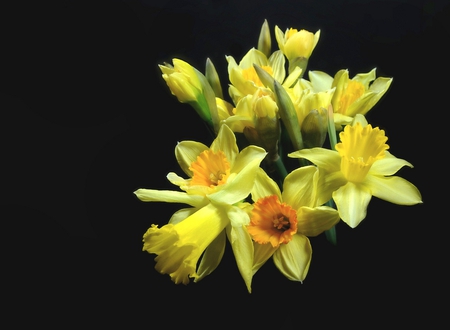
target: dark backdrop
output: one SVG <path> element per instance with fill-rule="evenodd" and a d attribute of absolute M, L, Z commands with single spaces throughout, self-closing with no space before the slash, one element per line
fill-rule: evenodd
<path fill-rule="evenodd" d="M 156 1 L 68 1 L 20 2 L 2 5 L 1 119 L 2 171 L 2 252 L 6 311 L 19 325 L 27 321 L 42 325 L 116 327 L 124 329 L 197 327 L 201 329 L 249 327 L 320 328 L 331 325 L 362 329 L 372 326 L 422 324 L 431 326 L 441 315 L 449 289 L 444 279 L 445 226 L 448 216 L 441 211 L 447 179 L 446 150 L 448 76 L 449 6 L 443 1 L 373 1 L 367 0 L 327 1 L 194 1 L 190 0 Z M 239 59 L 255 45 L 264 19 L 268 19 L 275 47 L 274 26 L 304 28 L 313 32 L 321 28 L 321 36 L 308 68 L 334 74 L 338 69 L 349 68 L 350 76 L 376 68 L 378 76 L 394 77 L 390 90 L 368 115 L 370 122 L 386 130 L 393 155 L 410 161 L 415 167 L 402 169 L 400 175 L 414 183 L 423 193 L 424 204 L 405 208 L 373 198 L 366 219 L 356 230 L 339 223 L 337 247 L 328 243 L 323 235 L 312 239 L 314 253 L 310 271 L 303 284 L 287 281 L 269 261 L 254 277 L 252 294 L 248 294 L 229 250 L 218 269 L 199 283 L 178 286 L 154 270 L 153 256 L 142 251 L 142 235 L 152 223 L 164 224 L 180 205 L 140 202 L 132 193 L 138 188 L 173 189 L 165 177 L 170 170 L 181 174 L 173 153 L 177 141 L 188 139 L 211 143 L 209 135 L 191 108 L 178 102 L 165 85 L 157 65 L 178 56 L 203 71 L 207 56 L 215 63 L 225 90 L 228 83 L 225 54 Z"/>

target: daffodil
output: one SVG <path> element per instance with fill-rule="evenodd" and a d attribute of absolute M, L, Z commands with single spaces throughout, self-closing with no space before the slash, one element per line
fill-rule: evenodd
<path fill-rule="evenodd" d="M 309 71 L 310 87 L 316 92 L 324 91 L 334 88 L 335 90 L 331 102 L 333 107 L 335 124 L 339 130 L 342 126 L 351 123 L 354 117 L 358 114 L 366 115 L 368 111 L 372 109 L 375 105 L 388 90 L 392 82 L 393 78 L 381 77 L 376 78 L 376 68 L 367 73 L 359 73 L 350 79 L 348 71 L 343 69 L 338 71 L 333 77 L 322 71 Z"/>
<path fill-rule="evenodd" d="M 172 94 L 176 96 L 179 102 L 188 104 L 192 106 L 200 117 L 217 133 L 218 129 L 219 121 L 215 99 L 215 94 L 210 84 L 204 75 L 190 64 L 180 59 L 174 58 L 173 61 L 173 65 L 166 63 L 163 65 L 159 65 L 163 78 L 167 84 Z"/>
<path fill-rule="evenodd" d="M 311 57 L 313 51 L 317 44 L 320 37 L 320 29 L 315 33 L 313 33 L 304 29 L 299 30 L 294 28 L 289 28 L 283 33 L 281 29 L 277 26 L 275 26 L 275 35 L 279 48 L 287 58 L 289 62 L 289 72 L 293 72 L 296 67 L 300 67 L 304 73 L 305 72 L 309 58 Z"/>
<path fill-rule="evenodd" d="M 167 224 L 160 228 L 153 224 L 144 236 L 144 251 L 157 255 L 155 269 L 164 274 L 169 274 L 175 283 L 188 283 L 190 277 L 198 281 L 213 271 L 219 264 L 225 248 L 225 238 L 227 233 L 235 253 L 237 264 L 249 289 L 252 271 L 248 269 L 248 255 L 237 254 L 243 245 L 248 245 L 249 241 L 233 239 L 241 234 L 249 220 L 247 213 L 241 209 L 245 206 L 244 200 L 249 194 L 253 186 L 257 170 L 267 151 L 259 147 L 250 146 L 239 152 L 234 134 L 228 126 L 222 125 L 216 138 L 209 147 L 199 142 L 191 141 L 183 141 L 177 144 L 174 152 L 182 170 L 190 177 L 185 179 L 172 172 L 167 175 L 169 181 L 178 186 L 182 191 L 139 189 L 134 192 L 141 201 L 152 202 L 186 203 L 192 207 L 182 209 L 175 213 Z M 197 268 L 200 257 L 201 261 Z"/>
<path fill-rule="evenodd" d="M 229 88 L 229 94 L 236 106 L 241 98 L 247 95 L 253 95 L 257 89 L 264 89 L 266 94 L 274 93 L 263 84 L 254 67 L 256 65 L 269 74 L 274 79 L 284 86 L 289 87 L 294 84 L 302 72 L 299 68 L 287 76 L 285 68 L 285 59 L 281 51 L 277 51 L 271 54 L 269 58 L 262 52 L 252 47 L 244 56 L 238 64 L 233 56 L 226 56 L 228 64 L 228 73 L 231 84 Z"/>
<path fill-rule="evenodd" d="M 312 248 L 308 237 L 314 237 L 329 229 L 339 221 L 339 216 L 336 210 L 327 206 L 321 206 L 317 199 L 319 177 L 318 168 L 308 165 L 297 169 L 288 174 L 284 180 L 282 192 L 274 181 L 260 168 L 251 195 L 254 202 L 251 212 L 251 219 L 247 229 L 254 242 L 254 254 L 253 273 L 257 272 L 262 265 L 271 257 L 279 271 L 290 280 L 302 282 L 307 275 L 312 257 Z"/>
<path fill-rule="evenodd" d="M 385 132 L 377 127 L 373 128 L 362 115 L 357 115 L 353 124 L 345 126 L 344 130 L 339 135 L 341 142 L 337 143 L 334 150 L 320 148 L 304 149 L 288 154 L 289 157 L 306 159 L 318 166 L 322 176 L 318 199 L 320 203 L 324 203 L 331 198 L 334 200 L 342 220 L 353 228 L 357 227 L 366 216 L 368 204 L 373 196 L 392 203 L 402 205 L 412 205 L 422 203 L 421 195 L 417 187 L 403 178 L 394 175 L 400 168 L 407 166 L 413 168 L 412 164 L 402 159 L 397 158 L 386 150 L 390 147 L 386 143 L 387 139 Z"/>

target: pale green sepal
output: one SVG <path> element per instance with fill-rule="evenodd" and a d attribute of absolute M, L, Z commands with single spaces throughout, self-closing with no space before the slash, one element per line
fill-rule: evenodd
<path fill-rule="evenodd" d="M 385 201 L 400 205 L 413 205 L 422 203 L 422 199 L 421 194 L 416 186 L 411 183 L 403 178 L 397 176 L 385 177 L 371 176 L 367 176 L 366 181 L 367 185 L 371 188 L 372 195 Z"/>
<path fill-rule="evenodd" d="M 349 182 L 334 192 L 332 196 L 342 220 L 352 228 L 356 228 L 359 224 L 367 215 L 367 207 L 371 199 L 372 195 L 370 190 L 362 185 L 356 185 L 353 183 Z"/>
<path fill-rule="evenodd" d="M 270 243 L 264 244 L 262 244 L 254 243 L 254 258 L 252 271 L 254 275 L 266 262 L 274 253 L 277 249 L 277 247 L 273 247 Z"/>
<path fill-rule="evenodd" d="M 308 76 L 311 82 L 313 87 L 313 91 L 316 93 L 325 91 L 332 88 L 333 81 L 333 77 L 326 73 L 321 71 L 308 71 Z"/>
<path fill-rule="evenodd" d="M 208 275 L 212 273 L 216 269 L 220 263 L 224 254 L 226 243 L 226 235 L 225 230 L 217 236 L 205 250 L 204 252 L 197 270 L 197 276 L 194 280 L 194 282 L 198 282 Z"/>
<path fill-rule="evenodd" d="M 254 249 L 252 240 L 250 235 L 246 230 L 245 226 L 237 226 L 235 227 L 230 225 L 226 227 L 227 233 L 237 265 L 239 271 L 244 281 L 246 286 L 249 293 L 251 293 L 251 286 L 253 274 L 252 268 L 253 264 Z"/>
<path fill-rule="evenodd" d="M 249 68 L 254 64 L 261 66 L 267 65 L 267 58 L 265 54 L 255 48 L 251 48 L 243 57 L 239 63 L 239 67 L 244 68 Z"/>
<path fill-rule="evenodd" d="M 315 208 L 307 207 L 302 207 L 297 213 L 298 225 L 298 231 L 305 235 L 309 237 L 313 237 L 317 236 L 327 230 L 328 230 L 338 223 L 340 220 L 339 214 L 336 209 L 326 206 L 320 206 Z"/>
<path fill-rule="evenodd" d="M 367 89 L 369 88 L 369 83 L 376 79 L 376 68 L 373 68 L 370 72 L 364 73 L 359 73 L 355 75 L 355 76 L 351 79 L 360 83 Z"/>
<path fill-rule="evenodd" d="M 142 189 L 137 189 L 134 193 L 141 201 L 148 202 L 157 202 L 180 203 L 187 204 L 195 207 L 199 207 L 205 205 L 205 197 L 197 195 L 189 195 L 183 192 L 164 190 Z"/>
<path fill-rule="evenodd" d="M 285 277 L 292 281 L 296 281 L 303 282 L 307 275 L 312 257 L 312 248 L 309 239 L 303 235 L 296 234 L 289 243 L 280 245 L 273 255 L 273 260 L 276 266 Z"/>

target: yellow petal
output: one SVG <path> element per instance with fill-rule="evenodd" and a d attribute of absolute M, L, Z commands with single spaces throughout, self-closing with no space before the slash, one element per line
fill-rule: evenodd
<path fill-rule="evenodd" d="M 252 197 L 253 201 L 257 201 L 257 200 L 266 196 L 275 195 L 277 196 L 279 200 L 282 200 L 281 193 L 280 189 L 276 182 L 270 177 L 268 175 L 262 168 L 258 168 L 258 171 L 256 176 L 254 185 L 252 191 Z"/>
<path fill-rule="evenodd" d="M 253 186 L 256 175 L 257 169 L 264 158 L 266 154 L 264 149 L 254 146 L 249 146 L 241 151 L 235 161 L 235 163 L 231 170 L 232 174 L 225 185 L 221 187 L 218 191 L 208 196 L 211 201 L 233 204 L 242 200 L 248 196 Z"/>
<path fill-rule="evenodd" d="M 246 285 L 248 292 L 251 293 L 251 286 L 253 274 L 252 268 L 253 266 L 253 255 L 254 257 L 253 243 L 251 238 L 244 226 L 227 226 L 227 233 L 238 268 L 241 275 Z"/>
<path fill-rule="evenodd" d="M 296 234 L 288 244 L 283 244 L 277 249 L 273 255 L 273 260 L 276 266 L 285 277 L 292 281 L 296 281 L 303 282 L 307 275 L 312 257 L 312 248 L 309 240 L 305 235 Z"/>
<path fill-rule="evenodd" d="M 366 179 L 365 184 L 370 187 L 373 196 L 395 204 L 402 205 L 411 205 L 418 204 L 422 203 L 422 198 L 420 193 L 417 187 L 408 181 L 398 176 L 384 177 L 375 176 L 369 175 Z"/>
<path fill-rule="evenodd" d="M 389 176 L 394 174 L 399 171 L 402 167 L 407 166 L 413 169 L 413 165 L 405 160 L 396 157 L 387 151 L 385 153 L 385 157 L 375 162 L 374 163 L 369 171 L 369 173 L 373 175 L 384 176 Z"/>
<path fill-rule="evenodd" d="M 275 252 L 278 248 L 279 247 L 273 247 L 272 244 L 268 243 L 269 244 L 264 244 L 254 243 L 254 262 L 252 270 L 254 275 L 265 263 Z"/>
<path fill-rule="evenodd" d="M 318 183 L 318 170 L 316 166 L 308 165 L 294 170 L 286 176 L 283 184 L 282 201 L 293 207 L 296 210 L 303 206 L 315 207 L 317 183 Z"/>
<path fill-rule="evenodd" d="M 134 193 L 141 201 L 148 202 L 157 202 L 180 203 L 187 204 L 196 207 L 200 206 L 204 204 L 206 200 L 203 196 L 195 195 L 188 195 L 187 193 L 183 192 L 164 190 L 144 189 L 142 188 L 135 191 Z"/>
<path fill-rule="evenodd" d="M 339 213 L 334 209 L 330 207 L 324 206 L 320 206 L 315 208 L 305 207 L 300 208 L 297 212 L 298 226 L 298 231 L 306 236 L 311 237 L 317 236 L 325 231 L 330 229 L 340 221 Z"/>
<path fill-rule="evenodd" d="M 310 161 L 319 167 L 324 169 L 325 171 L 330 172 L 340 171 L 341 158 L 337 152 L 329 149 L 321 148 L 312 148 L 310 149 L 305 149 L 293 152 L 288 154 L 289 157 L 294 158 L 304 158 Z"/>
<path fill-rule="evenodd" d="M 205 150 L 210 149 L 202 143 L 194 141 L 181 141 L 176 145 L 175 150 L 175 155 L 178 163 L 183 171 L 191 178 L 193 174 L 189 168 L 192 163 L 196 161 L 198 156 Z"/>
<path fill-rule="evenodd" d="M 155 259 L 156 262 L 155 269 L 163 274 L 169 274 L 176 284 L 189 284 L 189 277 L 195 278 L 198 277 L 196 270 L 197 264 L 199 259 L 205 250 L 225 228 L 229 221 L 223 211 L 209 204 L 182 221 L 176 224 L 168 224 L 160 228 L 156 225 L 152 225 L 144 235 L 143 240 L 144 243 L 143 250 L 149 253 L 157 255 Z"/>
<path fill-rule="evenodd" d="M 367 208 L 372 196 L 370 190 L 364 186 L 360 184 L 357 185 L 349 182 L 333 193 L 333 199 L 339 212 L 340 218 L 352 228 L 357 227 L 362 220 L 367 216 Z"/>
<path fill-rule="evenodd" d="M 201 258 L 200 264 L 199 264 L 197 272 L 197 276 L 194 280 L 194 282 L 198 282 L 211 273 L 217 268 L 221 261 L 225 251 L 226 241 L 226 235 L 225 231 L 221 231 L 223 232 L 217 236 L 206 249 Z"/>
<path fill-rule="evenodd" d="M 236 143 L 236 137 L 233 131 L 226 125 L 222 125 L 216 137 L 212 143 L 210 149 L 217 152 L 219 150 L 224 152 L 226 157 L 229 162 L 232 167 L 234 162 L 234 161 L 239 152 L 238 147 Z"/>

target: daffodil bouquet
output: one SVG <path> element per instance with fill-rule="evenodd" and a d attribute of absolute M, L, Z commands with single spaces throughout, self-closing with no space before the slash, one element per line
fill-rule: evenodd
<path fill-rule="evenodd" d="M 180 141 L 175 148 L 175 155 L 184 175 L 168 173 L 167 178 L 178 190 L 139 189 L 134 192 L 138 199 L 145 202 L 183 203 L 188 206 L 175 212 L 164 226 L 152 224 L 143 237 L 143 250 L 155 255 L 156 270 L 163 274 L 169 274 L 173 282 L 187 284 L 192 280 L 197 283 L 216 269 L 225 253 L 226 244 L 230 244 L 239 271 L 250 293 L 253 275 L 271 258 L 279 271 L 289 280 L 303 282 L 307 275 L 312 257 L 311 237 L 325 234 L 330 242 L 336 243 L 335 225 L 341 220 L 354 229 L 366 218 L 367 208 L 372 196 L 400 205 L 422 204 L 422 197 L 415 185 L 394 174 L 404 166 L 413 167 L 408 161 L 397 158 L 388 151 L 387 139 L 384 130 L 369 124 L 365 116 L 389 89 L 393 78 L 377 77 L 375 70 L 350 77 L 347 69 L 341 69 L 333 76 L 321 71 L 307 71 L 308 61 L 320 37 L 320 30 L 314 33 L 289 27 L 284 33 L 277 25 L 274 30 L 278 49 L 272 52 L 270 28 L 266 19 L 262 25 L 256 48 L 251 48 L 238 63 L 232 56 L 225 56 L 228 66 L 228 98 L 224 96 L 218 74 L 211 60 L 207 58 L 204 73 L 178 58 L 158 66 L 167 85 L 179 102 L 189 104 L 196 112 L 213 136 L 213 142 L 209 146 L 197 141 Z"/>

